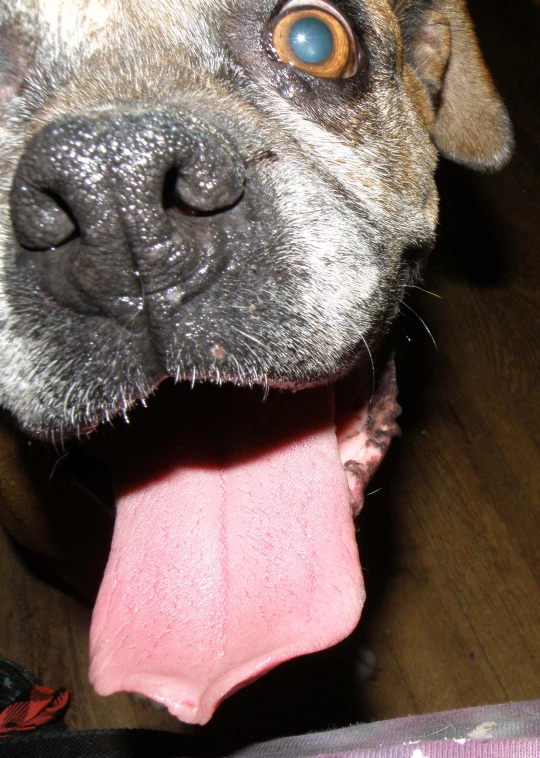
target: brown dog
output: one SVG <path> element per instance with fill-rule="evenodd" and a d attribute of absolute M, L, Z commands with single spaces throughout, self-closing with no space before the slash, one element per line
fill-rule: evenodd
<path fill-rule="evenodd" d="M 362 504 L 363 489 L 395 433 L 396 393 L 392 371 L 375 355 L 433 238 L 437 214 L 436 151 L 476 169 L 496 169 L 506 162 L 513 146 L 508 118 L 484 65 L 462 0 L 374 0 L 269 2 L 197 0 L 164 4 L 149 0 L 20 0 L 0 3 L 0 187 L 0 405 L 32 437 L 60 441 L 83 437 L 117 415 L 126 415 L 169 377 L 182 386 L 164 382 L 147 410 L 134 412 L 132 429 L 92 435 L 103 439 L 112 464 L 117 516 L 112 552 L 97 604 L 92 635 L 92 679 L 101 694 L 124 690 L 144 693 L 186 721 L 204 723 L 227 694 L 286 659 L 335 644 L 356 626 L 364 598 L 352 520 Z M 71 559 L 89 555 L 88 525 L 97 532 L 110 530 L 110 483 L 82 445 L 72 444 L 48 487 L 51 451 L 39 442 L 26 447 L 5 428 L 0 484 L 3 521 L 18 541 L 55 562 L 57 570 L 90 594 L 90 574 L 74 576 Z"/>

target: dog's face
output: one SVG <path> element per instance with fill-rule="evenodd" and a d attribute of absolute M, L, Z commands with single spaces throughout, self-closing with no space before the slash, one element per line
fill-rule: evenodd
<path fill-rule="evenodd" d="M 167 377 L 297 389 L 334 382 L 364 360 L 385 334 L 433 236 L 438 208 L 434 179 L 436 149 L 473 167 L 496 168 L 507 160 L 511 139 L 506 115 L 485 71 L 461 0 L 335 0 L 256 0 L 76 0 L 1 0 L 0 11 L 0 403 L 24 429 L 37 436 L 59 438 L 87 431 L 146 397 Z M 230 677 L 215 690 L 213 705 L 240 681 Z M 183 707 L 170 707 L 185 718 L 196 697 L 183 694 Z M 244 680 L 284 659 L 251 668 Z M 151 695 L 170 704 L 177 694 L 155 692 Z M 306 36 L 315 34 L 314 48 L 305 51 Z M 315 643 L 320 647 L 339 638 L 334 634 Z M 123 688 L 143 689 L 139 679 Z M 361 596 L 355 579 L 350 593 Z"/>

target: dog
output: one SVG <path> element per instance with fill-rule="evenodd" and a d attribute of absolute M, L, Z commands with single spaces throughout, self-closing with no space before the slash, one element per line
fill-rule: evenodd
<path fill-rule="evenodd" d="M 408 286 L 417 279 L 434 237 L 437 218 L 437 153 L 477 170 L 498 170 L 513 151 L 509 118 L 484 65 L 464 0 L 260 0 L 170 0 L 2 0 L 0 8 L 0 405 L 3 409 L 2 520 L 18 542 L 53 562 L 59 574 L 69 574 L 74 554 L 91 563 L 88 532 L 110 529 L 113 487 L 116 516 L 111 552 L 97 599 L 91 631 L 91 680 L 100 695 L 124 690 L 146 695 L 186 723 L 206 723 L 224 697 L 289 658 L 329 647 L 347 636 L 357 623 L 365 599 L 352 519 L 362 506 L 364 488 L 397 431 L 396 379 L 385 339 Z M 64 460 L 47 493 L 51 444 L 64 446 Z M 82 591 L 92 595 L 88 575 L 70 576 Z M 35 441 L 22 449 L 16 428 Z M 68 531 L 76 520 L 80 537 Z"/>

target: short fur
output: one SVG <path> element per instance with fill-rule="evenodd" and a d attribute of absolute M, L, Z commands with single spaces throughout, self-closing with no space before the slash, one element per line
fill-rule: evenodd
<path fill-rule="evenodd" d="M 437 196 L 434 181 L 438 147 L 446 156 L 476 168 L 495 169 L 508 160 L 513 142 L 508 117 L 485 69 L 463 0 L 336 0 L 353 27 L 360 43 L 359 72 L 345 80 L 318 79 L 277 61 L 268 43 L 267 24 L 276 10 L 274 0 L 79 0 L 0 0 L 0 405 L 27 433 L 56 440 L 92 427 L 150 393 L 163 376 L 299 387 L 340 377 L 374 348 L 399 310 L 406 286 L 417 276 L 427 248 L 432 244 L 437 220 Z M 89 123 L 155 113 L 199 122 L 203 134 L 218 134 L 245 170 L 246 189 L 229 237 L 212 214 L 194 233 L 197 246 L 203 237 L 224 264 L 203 291 L 190 291 L 193 274 L 176 276 L 173 264 L 161 259 L 146 268 L 148 250 L 129 249 L 136 261 L 123 267 L 104 251 L 86 259 L 83 273 L 69 272 L 82 289 L 92 286 L 105 303 L 105 283 L 119 281 L 110 309 L 71 307 L 51 293 L 38 271 L 41 253 L 22 248 L 11 217 L 10 195 L 17 167 L 33 139 L 77 116 Z M 0 479 L 6 519 L 21 540 L 36 549 L 35 531 L 13 504 L 18 463 L 14 454 Z M 145 172 L 140 170 L 132 191 L 142 187 Z M 126 311 L 119 315 L 120 299 L 126 299 Z"/>

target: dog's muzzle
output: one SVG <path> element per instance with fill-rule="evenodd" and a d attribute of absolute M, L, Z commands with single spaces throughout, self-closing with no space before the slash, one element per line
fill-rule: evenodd
<path fill-rule="evenodd" d="M 18 264 L 33 268 L 41 287 L 60 304 L 84 314 L 103 314 L 129 325 L 140 311 L 152 305 L 152 298 L 160 295 L 176 306 L 212 285 L 227 264 L 227 240 L 234 232 L 234 220 L 229 222 L 230 211 L 242 200 L 245 178 L 243 163 L 230 137 L 189 114 L 165 112 L 104 113 L 74 117 L 49 124 L 31 140 L 17 168 L 11 196 L 12 219 L 19 248 Z"/>

